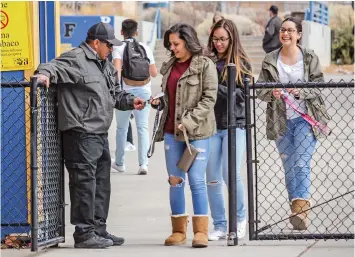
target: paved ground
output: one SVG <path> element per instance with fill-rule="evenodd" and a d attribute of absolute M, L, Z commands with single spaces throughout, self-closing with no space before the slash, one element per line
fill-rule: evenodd
<path fill-rule="evenodd" d="M 157 143 L 155 155 L 150 160 L 148 176 L 137 176 L 138 167 L 137 162 L 137 151 L 127 153 L 126 162 L 127 172 L 122 174 L 113 173 L 111 178 L 112 190 L 110 212 L 108 220 L 108 226 L 109 232 L 126 238 L 126 242 L 123 246 L 102 250 L 78 250 L 73 248 L 72 234 L 74 229 L 69 220 L 69 206 L 66 207 L 66 242 L 58 248 L 41 250 L 38 254 L 45 257 L 78 257 L 83 256 L 87 257 L 100 255 L 109 256 L 137 257 L 145 256 L 166 257 L 182 256 L 189 257 L 198 254 L 206 256 L 227 256 L 298 257 L 332 257 L 336 256 L 349 257 L 354 255 L 354 241 L 336 241 L 332 240 L 326 241 L 316 241 L 312 240 L 306 241 L 249 241 L 245 238 L 239 242 L 239 246 L 227 246 L 225 241 L 212 242 L 207 249 L 191 249 L 191 241 L 193 237 L 191 222 L 188 228 L 188 244 L 178 247 L 163 247 L 164 240 L 170 233 L 171 229 L 169 216 L 168 189 L 166 170 L 162 143 Z M 2 256 L 7 257 L 33 256 L 38 255 L 27 250 L 1 250 Z M 115 144 L 115 120 L 109 134 L 111 153 L 114 154 Z M 186 189 L 187 211 L 192 214 L 192 207 L 189 189 Z M 153 83 L 153 94 L 159 91 L 161 78 L 157 77 Z M 151 112 L 150 123 L 150 129 L 153 125 L 155 112 Z M 66 193 L 66 202 L 70 204 L 68 191 Z M 245 169 L 244 164 L 244 182 L 246 183 Z M 338 79 L 340 76 L 331 76 Z M 135 135 L 134 142 L 138 140 Z M 349 75 L 345 80 L 350 80 Z"/>

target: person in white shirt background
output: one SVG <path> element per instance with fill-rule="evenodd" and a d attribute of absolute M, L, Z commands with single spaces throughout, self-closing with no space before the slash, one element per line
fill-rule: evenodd
<path fill-rule="evenodd" d="M 115 47 L 112 54 L 114 66 L 118 69 L 118 76 L 121 81 L 122 86 L 125 91 L 141 98 L 146 101 L 150 99 L 151 95 L 151 82 L 150 77 L 157 77 L 157 70 L 153 54 L 149 47 L 143 43 L 137 42 L 135 38 L 138 36 L 138 23 L 132 19 L 127 19 L 122 22 L 122 28 L 121 33 L 124 38 L 123 46 Z M 147 154 L 149 147 L 149 136 L 148 123 L 150 108 L 150 106 L 147 101 L 144 109 L 140 111 L 133 111 L 136 122 L 138 137 L 138 156 L 139 166 L 138 175 L 146 175 L 148 172 L 148 159 Z M 116 145 L 115 160 L 112 160 L 112 168 L 119 172 L 125 172 L 126 169 L 124 161 L 127 133 L 129 125 L 129 122 L 132 111 L 115 111 L 117 124 L 116 139 Z M 149 72 L 148 78 L 141 80 L 132 79 L 132 69 L 124 68 L 125 67 L 135 67 L 139 74 L 140 73 Z M 125 49 L 128 44 L 133 48 L 134 48 L 133 53 L 140 53 L 138 59 L 135 54 L 136 59 L 128 57 L 130 49 Z M 147 65 L 147 67 L 135 66 L 137 62 L 137 65 Z"/>

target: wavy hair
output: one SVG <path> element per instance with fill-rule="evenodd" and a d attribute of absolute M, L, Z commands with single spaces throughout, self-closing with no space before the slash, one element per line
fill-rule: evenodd
<path fill-rule="evenodd" d="M 224 57 L 226 59 L 224 68 L 222 74 L 222 81 L 226 81 L 227 77 L 227 65 L 230 63 L 234 63 L 236 66 L 236 82 L 240 85 L 244 85 L 243 80 L 243 73 L 252 76 L 252 71 L 251 67 L 250 60 L 247 55 L 242 46 L 237 28 L 234 22 L 228 19 L 222 19 L 217 22 L 213 27 L 208 40 L 208 49 L 212 52 L 217 56 L 218 52 L 214 45 L 213 40 L 213 34 L 217 29 L 222 28 L 226 30 L 229 36 L 229 45 Z"/>
<path fill-rule="evenodd" d="M 164 33 L 164 46 L 171 54 L 171 58 L 172 56 L 173 58 L 174 54 L 170 49 L 171 43 L 170 45 L 169 38 L 170 34 L 175 33 L 179 35 L 179 38 L 185 41 L 185 46 L 193 55 L 202 53 L 203 52 L 203 48 L 197 36 L 195 29 L 191 26 L 185 23 L 178 23 L 174 25 Z"/>

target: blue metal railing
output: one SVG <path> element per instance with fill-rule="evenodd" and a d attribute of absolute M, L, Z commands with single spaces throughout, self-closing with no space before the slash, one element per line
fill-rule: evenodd
<path fill-rule="evenodd" d="M 315 22 L 326 25 L 330 24 L 329 23 L 329 13 L 328 6 L 326 3 L 318 1 L 310 1 L 310 5 L 308 10 L 307 8 L 305 11 L 305 20 L 307 20 Z"/>
<path fill-rule="evenodd" d="M 150 40 L 146 43 L 149 45 L 154 39 L 154 33 L 156 29 L 157 31 L 157 39 L 161 39 L 161 12 L 159 7 L 156 12 L 154 21 L 153 30 L 152 28 L 151 33 Z"/>

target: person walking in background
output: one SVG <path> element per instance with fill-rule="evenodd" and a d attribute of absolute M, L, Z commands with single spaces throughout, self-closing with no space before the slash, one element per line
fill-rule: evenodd
<path fill-rule="evenodd" d="M 163 64 L 161 70 L 162 78 L 162 89 L 165 94 L 161 102 L 157 100 L 152 100 L 152 107 L 157 108 L 158 103 L 162 104 L 159 108 L 164 110 L 155 137 L 156 142 L 164 140 L 165 156 L 168 175 L 168 181 L 170 185 L 170 198 L 172 233 L 165 241 L 165 246 L 180 245 L 186 243 L 186 233 L 188 218 L 185 207 L 185 196 L 184 192 L 186 177 L 186 173 L 176 166 L 182 157 L 186 147 L 184 133 L 191 144 L 198 152 L 197 156 L 187 174 L 191 190 L 194 214 L 192 218 L 194 236 L 192 247 L 208 247 L 208 201 L 205 176 L 210 147 L 210 138 L 216 131 L 215 117 L 213 109 L 216 101 L 218 82 L 216 69 L 212 60 L 202 54 L 203 49 L 197 37 L 197 33 L 189 24 L 179 23 L 167 30 L 164 36 L 164 47 L 171 52 L 171 59 Z"/>
<path fill-rule="evenodd" d="M 134 147 L 132 131 L 131 121 L 129 121 L 129 123 L 127 135 L 127 139 L 125 147 L 125 151 L 135 151 L 136 149 L 135 145 Z M 107 58 L 109 62 L 113 62 L 112 54 L 111 52 Z M 130 119 L 133 119 L 133 112 L 130 117 Z"/>
<path fill-rule="evenodd" d="M 279 32 L 281 24 L 281 20 L 278 15 L 278 7 L 274 5 L 272 5 L 269 9 L 270 20 L 268 22 L 265 29 L 265 34 L 263 40 L 263 48 L 266 53 L 272 52 L 273 51 L 281 47 L 281 43 L 279 37 Z"/>
<path fill-rule="evenodd" d="M 122 29 L 121 33 L 125 40 L 122 46 L 115 47 L 112 54 L 114 64 L 118 71 L 118 77 L 121 79 L 123 88 L 125 91 L 143 99 L 146 101 L 150 99 L 151 95 L 151 77 L 157 76 L 157 70 L 152 52 L 148 46 L 140 42 L 137 42 L 135 38 L 138 36 L 138 23 L 132 19 L 127 19 L 122 22 Z M 150 106 L 148 102 L 142 111 L 133 111 L 136 122 L 138 137 L 138 158 L 139 164 L 138 175 L 147 175 L 148 171 L 148 159 L 147 154 L 149 147 L 149 134 L 148 125 Z M 117 128 L 116 137 L 116 147 L 115 158 L 112 162 L 112 168 L 117 171 L 121 172 L 125 172 L 125 164 L 124 159 L 129 122 L 132 111 L 122 111 L 116 110 L 116 117 Z"/>
<path fill-rule="evenodd" d="M 310 125 L 299 113 L 307 114 L 323 124 L 326 124 L 330 117 L 327 113 L 325 108 L 320 89 L 316 88 L 310 89 L 306 88 L 298 89 L 294 88 L 286 90 L 280 89 L 261 89 L 257 91 L 257 97 L 262 100 L 267 102 L 266 120 L 267 126 L 266 134 L 269 140 L 274 140 L 282 161 L 284 169 L 286 186 L 288 194 L 288 198 L 291 204 L 291 211 L 290 222 L 295 230 L 306 230 L 308 226 L 308 221 L 307 217 L 309 212 L 311 194 L 310 190 L 311 184 L 311 179 L 310 177 L 312 156 L 318 139 L 325 135 Z M 302 34 L 302 26 L 301 21 L 296 18 L 291 17 L 284 20 L 281 25 L 280 32 L 280 40 L 282 44 L 281 48 L 266 55 L 262 65 L 262 69 L 259 76 L 258 82 L 269 82 L 294 83 L 298 81 L 307 82 L 323 82 L 324 79 L 318 56 L 313 51 L 298 44 Z"/>
<path fill-rule="evenodd" d="M 143 109 L 145 101 L 121 90 L 115 67 L 107 59 L 108 55 L 112 52 L 113 46 L 118 46 L 123 43 L 115 38 L 114 30 L 109 24 L 100 22 L 94 25 L 88 31 L 86 40 L 78 47 L 64 53 L 57 58 L 47 63 L 40 64 L 35 72 L 38 81 L 44 83 L 48 86 L 52 83 L 58 86 L 58 124 L 63 137 L 63 149 L 65 165 L 69 173 L 69 186 L 71 207 L 70 212 L 70 218 L 71 224 L 75 225 L 75 231 L 73 235 L 75 243 L 74 248 L 105 248 L 112 245 L 120 245 L 124 244 L 124 239 L 110 234 L 106 229 L 106 223 L 109 209 L 111 188 L 110 179 L 111 161 L 108 138 L 108 131 L 112 121 L 114 108 L 122 110 Z"/>
<path fill-rule="evenodd" d="M 207 190 L 209 199 L 209 203 L 214 226 L 214 230 L 209 235 L 209 240 L 214 241 L 222 238 L 226 238 L 227 232 L 227 222 L 225 214 L 223 191 L 224 180 L 228 185 L 228 141 L 227 106 L 228 99 L 227 76 L 227 66 L 230 62 L 236 64 L 236 69 L 237 73 L 236 80 L 237 87 L 235 96 L 236 100 L 235 110 L 236 134 L 236 171 L 237 175 L 236 179 L 237 187 L 237 234 L 238 238 L 244 237 L 246 229 L 246 214 L 244 192 L 244 186 L 241 177 L 241 165 L 246 146 L 245 115 L 243 79 L 252 75 L 250 60 L 248 58 L 241 44 L 237 28 L 233 21 L 226 19 L 221 19 L 214 26 L 208 41 L 208 48 L 217 57 L 218 87 L 217 101 L 214 108 L 217 127 L 217 134 L 211 137 L 211 148 L 207 168 Z"/>

